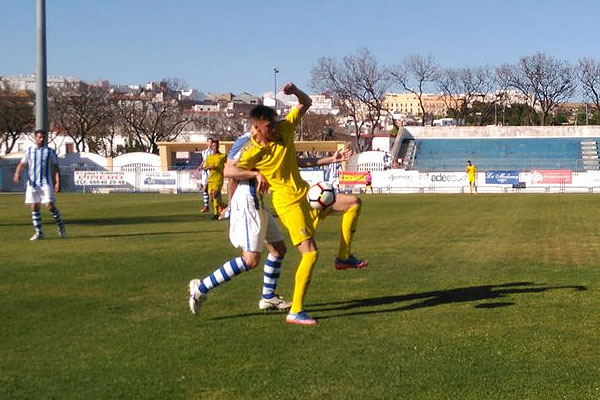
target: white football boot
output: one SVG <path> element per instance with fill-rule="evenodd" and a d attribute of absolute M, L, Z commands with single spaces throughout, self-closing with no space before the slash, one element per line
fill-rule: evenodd
<path fill-rule="evenodd" d="M 43 233 L 40 233 L 36 232 L 29 240 L 31 241 L 42 240 L 44 237 Z"/>
<path fill-rule="evenodd" d="M 205 301 L 207 296 L 198 289 L 198 287 L 201 282 L 199 279 L 194 279 L 189 282 L 189 307 L 192 314 L 196 315 L 198 312 L 201 305 L 203 301 Z"/>
<path fill-rule="evenodd" d="M 287 310 L 291 308 L 292 302 L 290 301 L 285 301 L 281 295 L 276 295 L 268 300 L 263 298 L 260 300 L 258 305 L 260 310 Z"/>

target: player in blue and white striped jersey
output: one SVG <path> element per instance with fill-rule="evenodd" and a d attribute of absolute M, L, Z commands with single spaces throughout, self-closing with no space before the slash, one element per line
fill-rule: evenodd
<path fill-rule="evenodd" d="M 340 192 L 339 191 L 339 178 L 341 166 L 341 162 L 336 162 L 329 164 L 325 171 L 325 181 L 329 182 L 333 187 L 336 193 Z"/>
<path fill-rule="evenodd" d="M 228 281 L 240 273 L 256 267 L 259 263 L 264 242 L 269 252 L 264 266 L 262 296 L 258 306 L 262 310 L 274 309 L 279 310 L 286 310 L 291 307 L 291 303 L 275 293 L 280 274 L 281 263 L 286 252 L 286 248 L 282 234 L 270 211 L 266 209 L 255 179 L 242 179 L 236 180 L 230 178 L 230 183 L 228 188 L 230 220 L 230 240 L 232 244 L 242 250 L 242 256 L 227 261 L 219 268 L 204 278 L 191 280 L 189 284 L 190 297 L 189 306 L 192 313 L 196 314 L 201 304 L 205 300 L 209 291 L 224 282 Z M 252 146 L 251 133 L 247 133 L 237 139 L 229 153 L 226 167 L 236 165 L 244 151 Z M 306 167 L 311 167 L 337 162 L 347 161 L 353 154 L 352 150 L 338 150 L 331 156 L 304 161 Z"/>
<path fill-rule="evenodd" d="M 190 281 L 190 299 L 189 304 L 191 312 L 196 314 L 200 305 L 206 298 L 208 292 L 220 284 L 229 280 L 240 273 L 255 268 L 259 263 L 264 242 L 269 252 L 263 270 L 263 279 L 262 296 L 258 305 L 261 310 L 288 310 L 292 303 L 285 300 L 275 292 L 279 280 L 281 264 L 286 251 L 283 236 L 272 215 L 264 206 L 263 200 L 257 188 L 255 179 L 243 180 L 235 180 L 231 179 L 228 187 L 229 205 L 230 231 L 229 235 L 231 243 L 242 250 L 242 256 L 227 261 L 220 267 L 204 278 Z M 250 142 L 251 134 L 247 133 L 237 139 L 229 153 L 227 163 L 236 163 L 243 151 Z"/>
<path fill-rule="evenodd" d="M 61 217 L 60 211 L 55 207 L 55 192 L 60 192 L 60 176 L 58 166 L 58 159 L 55 151 L 44 144 L 45 138 L 45 132 L 41 130 L 35 130 L 35 145 L 27 149 L 16 169 L 13 179 L 14 183 L 19 183 L 24 166 L 28 165 L 28 177 L 26 187 L 26 191 L 25 204 L 31 204 L 32 217 L 32 221 L 35 231 L 34 235 L 29 239 L 33 241 L 43 239 L 42 221 L 40 209 L 40 204 L 44 203 L 46 207 L 52 214 L 58 226 L 58 233 L 61 238 L 66 237 L 66 229 Z M 51 178 L 54 177 L 54 184 Z"/>

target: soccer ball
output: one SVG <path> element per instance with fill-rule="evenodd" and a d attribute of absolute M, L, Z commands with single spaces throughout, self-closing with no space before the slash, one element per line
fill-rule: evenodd
<path fill-rule="evenodd" d="M 308 201 L 311 207 L 317 209 L 325 209 L 329 207 L 335 203 L 336 197 L 334 189 L 332 185 L 326 182 L 320 182 L 311 186 L 308 191 L 307 196 Z"/>

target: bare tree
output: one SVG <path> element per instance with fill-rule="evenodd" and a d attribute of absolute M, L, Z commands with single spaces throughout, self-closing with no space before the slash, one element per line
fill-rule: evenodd
<path fill-rule="evenodd" d="M 174 141 L 186 126 L 192 122 L 192 117 L 183 110 L 179 99 L 175 97 L 173 88 L 169 86 L 169 81 L 163 81 L 158 84 L 159 90 L 145 93 L 135 96 L 121 96 L 116 103 L 119 115 L 123 122 L 124 128 L 132 140 L 131 147 L 156 154 L 158 153 L 158 141 Z"/>
<path fill-rule="evenodd" d="M 584 96 L 592 102 L 597 112 L 600 112 L 600 64 L 598 61 L 588 58 L 579 59 L 578 70 L 578 76 L 581 83 Z"/>
<path fill-rule="evenodd" d="M 528 105 L 535 109 L 537 105 L 541 111 L 541 117 L 540 122 L 542 126 L 546 123 L 550 114 L 557 104 L 569 100 L 574 93 L 577 87 L 575 70 L 567 61 L 558 60 L 543 53 L 537 53 L 531 56 L 522 57 L 517 65 L 503 65 L 497 72 L 499 79 L 504 81 L 507 85 L 521 92 L 528 100 Z"/>
<path fill-rule="evenodd" d="M 300 140 L 307 140 L 316 141 L 333 140 L 336 123 L 336 119 L 335 116 L 328 114 L 327 115 L 312 113 L 309 112 L 303 117 L 301 127 Z"/>
<path fill-rule="evenodd" d="M 394 80 L 404 90 L 413 94 L 417 97 L 423 118 L 422 119 L 422 125 L 425 125 L 426 119 L 426 111 L 424 106 L 423 95 L 427 85 L 436 82 L 439 76 L 439 69 L 432 55 L 430 54 L 426 57 L 419 55 L 413 55 L 406 58 L 400 64 L 390 68 L 390 73 Z"/>
<path fill-rule="evenodd" d="M 441 70 L 439 77 L 438 84 L 440 90 L 443 94 L 444 100 L 448 108 L 456 110 L 457 114 L 457 119 L 460 124 L 464 124 L 473 101 L 478 100 L 484 104 L 494 87 L 494 78 L 488 65 L 479 67 L 449 68 Z"/>
<path fill-rule="evenodd" d="M 208 112 L 198 116 L 194 116 L 191 122 L 195 129 L 208 132 L 211 137 L 221 140 L 235 140 L 241 133 L 245 131 L 245 127 L 247 119 L 247 113 L 233 113 L 229 114 L 223 111 L 217 112 Z"/>
<path fill-rule="evenodd" d="M 342 114 L 347 116 L 351 119 L 356 139 L 357 147 L 361 140 L 361 136 L 366 127 L 368 132 L 373 133 L 379 128 L 382 119 L 387 112 L 383 104 L 385 94 L 390 87 L 391 83 L 387 69 L 379 66 L 377 62 L 367 49 L 359 49 L 356 54 L 344 57 L 341 62 L 329 57 L 319 59 L 316 66 L 311 70 L 311 86 L 317 90 L 331 93 L 340 103 Z"/>
<path fill-rule="evenodd" d="M 88 146 L 87 140 L 94 134 L 96 129 L 107 117 L 109 112 L 108 107 L 108 91 L 102 87 L 90 85 L 83 83 L 68 83 L 65 88 L 60 89 L 56 89 L 51 92 L 51 118 L 54 123 L 54 130 L 68 134 L 73 140 L 77 152 L 85 152 Z"/>
<path fill-rule="evenodd" d="M 33 130 L 35 121 L 33 107 L 33 94 L 30 92 L 13 92 L 9 90 L 0 90 L 0 145 L 4 145 L 4 150 L 6 154 L 11 153 L 18 139 L 26 132 Z"/>
<path fill-rule="evenodd" d="M 124 127 L 122 121 L 119 117 L 118 109 L 116 103 L 118 99 L 111 95 L 109 97 L 105 117 L 97 126 L 95 130 L 90 135 L 87 140 L 89 151 L 107 157 L 116 157 L 120 152 L 116 144 L 116 140 L 120 133 L 124 131 Z"/>

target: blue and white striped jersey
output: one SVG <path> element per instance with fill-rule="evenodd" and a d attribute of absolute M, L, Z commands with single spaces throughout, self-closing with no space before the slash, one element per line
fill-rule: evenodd
<path fill-rule="evenodd" d="M 201 162 L 204 162 L 208 156 L 213 154 L 214 153 L 212 149 L 210 148 L 208 148 L 201 151 L 201 158 L 202 158 Z"/>
<path fill-rule="evenodd" d="M 257 194 L 256 189 L 256 179 L 245 179 L 243 180 L 238 180 L 238 184 L 233 196 L 232 203 L 234 199 L 251 198 L 254 202 L 256 208 L 260 208 L 262 201 Z M 243 152 L 251 143 L 251 132 L 247 132 L 237 138 L 228 154 L 228 159 L 239 160 Z"/>
<path fill-rule="evenodd" d="M 58 159 L 55 151 L 47 146 L 38 147 L 36 146 L 32 146 L 27 149 L 21 161 L 23 163 L 28 165 L 28 177 L 27 184 L 33 187 L 38 187 L 44 184 L 52 185 L 53 183 L 52 179 L 53 165 L 58 166 Z"/>
<path fill-rule="evenodd" d="M 325 172 L 325 181 L 330 182 L 328 183 L 333 183 L 339 180 L 339 172 L 341 167 L 341 163 L 337 162 L 329 164 Z"/>

